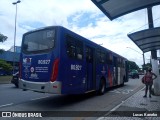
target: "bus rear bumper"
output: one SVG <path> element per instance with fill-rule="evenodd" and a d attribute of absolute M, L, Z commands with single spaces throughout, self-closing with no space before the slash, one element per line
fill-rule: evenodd
<path fill-rule="evenodd" d="M 21 89 L 35 91 L 35 92 L 50 93 L 57 94 L 61 94 L 61 82 L 57 81 L 53 82 L 32 82 L 21 79 L 19 81 L 19 86 Z"/>

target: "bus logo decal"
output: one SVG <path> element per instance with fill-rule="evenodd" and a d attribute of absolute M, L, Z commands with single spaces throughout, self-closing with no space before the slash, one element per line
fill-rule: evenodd
<path fill-rule="evenodd" d="M 23 63 L 31 63 L 32 58 L 24 58 L 23 61 Z"/>
<path fill-rule="evenodd" d="M 30 78 L 34 79 L 38 79 L 38 75 L 36 73 L 32 73 L 30 76 Z"/>
<path fill-rule="evenodd" d="M 33 74 L 34 71 L 34 67 L 31 67 L 30 70 Z"/>

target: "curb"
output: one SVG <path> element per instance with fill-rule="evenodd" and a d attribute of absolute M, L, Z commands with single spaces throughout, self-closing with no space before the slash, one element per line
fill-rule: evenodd
<path fill-rule="evenodd" d="M 143 90 L 144 88 L 145 90 L 145 86 L 139 90 L 125 100 L 123 101 L 112 109 L 107 113 L 104 115 L 106 117 L 114 111 L 115 111 L 122 105 L 129 99 L 139 92 Z M 96 120 L 102 120 L 100 119 L 105 117 L 103 117 L 101 117 Z"/>

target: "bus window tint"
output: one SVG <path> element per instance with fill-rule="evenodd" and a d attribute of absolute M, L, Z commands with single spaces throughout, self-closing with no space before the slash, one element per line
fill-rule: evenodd
<path fill-rule="evenodd" d="M 24 38 L 23 46 L 22 48 L 23 52 L 33 52 L 31 53 L 35 52 L 39 52 L 38 53 L 45 50 L 45 51 L 48 50 L 49 50 L 54 47 L 55 31 L 56 30 L 47 30 L 45 31 L 41 31 L 33 32 L 29 34 L 27 34 Z"/>
<path fill-rule="evenodd" d="M 100 63 L 105 63 L 105 58 L 106 60 L 105 56 L 106 57 L 104 52 L 101 51 L 103 50 L 98 50 L 97 53 L 97 59 L 99 62 Z"/>
<path fill-rule="evenodd" d="M 93 55 L 92 51 L 90 47 L 86 47 L 86 61 L 90 63 L 92 63 L 93 59 Z"/>
<path fill-rule="evenodd" d="M 123 67 L 122 59 L 120 58 L 118 58 L 118 67 Z"/>
<path fill-rule="evenodd" d="M 74 40 L 69 37 L 67 37 L 67 53 L 69 57 L 74 58 L 75 58 L 75 54 L 76 50 L 75 47 L 76 49 Z"/>
<path fill-rule="evenodd" d="M 105 63 L 105 53 L 103 52 L 101 52 L 101 63 Z"/>
<path fill-rule="evenodd" d="M 112 64 L 113 58 L 111 54 L 107 52 L 106 55 L 106 60 L 107 64 Z"/>
<path fill-rule="evenodd" d="M 113 57 L 111 53 L 109 56 L 110 63 L 111 65 L 113 61 Z"/>
<path fill-rule="evenodd" d="M 82 42 L 78 41 L 76 41 L 76 51 L 77 59 L 80 59 L 80 61 L 83 57 L 83 46 Z"/>
<path fill-rule="evenodd" d="M 97 54 L 96 58 L 97 56 L 97 60 L 100 64 L 101 60 L 101 57 L 100 50 L 97 50 Z"/>
<path fill-rule="evenodd" d="M 77 59 L 82 60 L 83 56 L 83 43 L 74 38 L 70 36 L 67 36 L 67 53 L 70 58 L 73 58 Z"/>
<path fill-rule="evenodd" d="M 123 68 L 125 68 L 125 60 L 123 60 L 122 65 Z"/>

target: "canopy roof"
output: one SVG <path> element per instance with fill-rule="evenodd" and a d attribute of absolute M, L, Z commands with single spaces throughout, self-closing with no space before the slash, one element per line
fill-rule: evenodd
<path fill-rule="evenodd" d="M 128 34 L 128 37 L 141 49 L 144 53 L 147 52 L 154 50 L 156 50 L 160 49 L 160 27 L 158 27 L 156 28 L 148 29 L 140 31 L 134 33 Z"/>
<path fill-rule="evenodd" d="M 112 20 L 123 15 L 139 10 L 145 8 L 156 5 L 160 4 L 160 0 L 92 0 L 92 1 L 106 16 L 111 20 Z"/>

